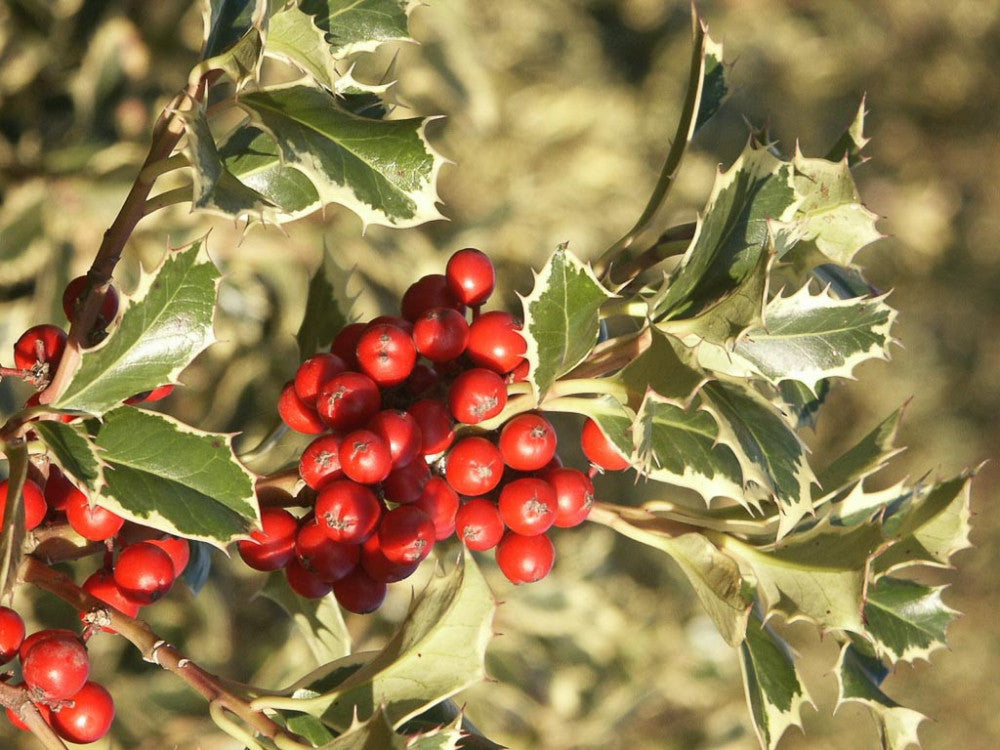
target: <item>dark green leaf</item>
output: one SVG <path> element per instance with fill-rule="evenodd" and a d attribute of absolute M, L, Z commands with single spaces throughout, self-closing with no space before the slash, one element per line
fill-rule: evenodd
<path fill-rule="evenodd" d="M 796 429 L 807 427 L 815 428 L 819 411 L 830 391 L 830 382 L 825 380 L 818 381 L 815 385 L 816 393 L 800 382 L 790 380 L 779 383 L 778 389 L 782 404 L 782 411 L 794 416 Z"/>
<path fill-rule="evenodd" d="M 34 428 L 48 449 L 50 457 L 69 475 L 76 479 L 91 495 L 99 492 L 104 482 L 103 474 L 105 466 L 92 439 L 83 426 L 78 423 L 68 424 L 54 420 L 46 420 L 35 423 Z"/>
<path fill-rule="evenodd" d="M 384 42 L 409 40 L 408 9 L 412 6 L 404 0 L 299 0 L 299 5 L 304 12 L 312 16 L 317 27 L 324 31 L 332 54 L 336 57 L 343 57 L 357 52 L 372 51 Z"/>
<path fill-rule="evenodd" d="M 621 370 L 617 377 L 628 389 L 629 397 L 637 402 L 650 390 L 664 397 L 687 402 L 706 379 L 705 375 L 688 364 L 679 356 L 675 346 L 681 346 L 676 339 L 667 335 L 655 328 L 649 328 L 650 344 L 644 351 Z"/>
<path fill-rule="evenodd" d="M 346 626 L 339 606 L 331 595 L 315 599 L 307 599 L 298 595 L 290 588 L 284 575 L 280 573 L 270 576 L 261 594 L 279 605 L 292 619 L 303 636 L 313 655 L 317 664 L 325 664 L 346 656 L 351 652 L 351 638 Z"/>
<path fill-rule="evenodd" d="M 828 496 L 839 491 L 843 488 L 872 474 L 884 467 L 890 458 L 899 453 L 901 449 L 896 447 L 896 439 L 903 412 L 902 406 L 891 414 L 857 443 L 833 461 L 824 469 L 817 474 L 817 480 L 824 495 Z"/>
<path fill-rule="evenodd" d="M 328 248 L 324 247 L 322 262 L 310 281 L 307 295 L 305 312 L 297 334 L 300 356 L 303 360 L 321 349 L 328 348 L 337 334 L 349 321 L 341 310 L 342 300 L 338 299 L 338 292 L 342 293 L 345 289 L 346 272 L 338 266 L 334 257 Z"/>
<path fill-rule="evenodd" d="M 204 349 L 214 341 L 213 320 L 219 272 L 208 256 L 203 239 L 187 248 L 169 252 L 161 266 L 154 273 L 144 275 L 136 292 L 128 303 L 117 328 L 97 347 L 83 352 L 81 364 L 62 393 L 51 405 L 57 408 L 72 409 L 100 415 L 132 396 L 168 383 L 176 383 L 178 374 Z"/>
<path fill-rule="evenodd" d="M 193 594 L 198 594 L 207 581 L 211 571 L 212 563 L 212 546 L 206 543 L 195 541 L 190 541 L 190 558 L 188 564 L 183 572 L 182 577 L 186 584 Z"/>
<path fill-rule="evenodd" d="M 725 78 L 725 70 L 723 62 L 723 46 L 706 36 L 704 55 L 704 66 L 702 76 L 702 89 L 694 131 L 697 132 L 718 110 L 728 94 L 728 88 Z"/>
<path fill-rule="evenodd" d="M 852 167 L 865 160 L 861 153 L 870 139 L 864 135 L 865 107 L 866 102 L 863 98 L 852 122 L 826 155 L 826 159 L 836 162 L 846 159 L 848 165 Z"/>
<path fill-rule="evenodd" d="M 204 8 L 206 42 L 202 55 L 203 61 L 215 57 L 227 51 L 239 42 L 254 25 L 255 19 L 260 17 L 266 6 L 266 0 L 208 0 Z"/>
<path fill-rule="evenodd" d="M 873 641 L 878 654 L 893 663 L 901 661 L 911 662 L 918 658 L 929 659 L 930 653 L 946 646 L 946 629 L 958 613 L 943 603 L 941 596 L 944 587 L 930 587 L 912 581 L 884 576 L 870 587 L 864 609 L 868 634 Z"/>

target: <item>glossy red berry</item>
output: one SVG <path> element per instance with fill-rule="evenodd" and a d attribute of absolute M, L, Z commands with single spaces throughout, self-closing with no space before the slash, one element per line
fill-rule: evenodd
<path fill-rule="evenodd" d="M 334 376 L 348 370 L 348 366 L 342 358 L 334 354 L 328 353 L 322 353 L 309 358 L 300 365 L 293 380 L 295 393 L 304 404 L 314 407 L 319 393 L 325 383 Z"/>
<path fill-rule="evenodd" d="M 320 492 L 315 505 L 315 516 L 318 524 L 331 539 L 338 542 L 358 544 L 362 542 L 375 532 L 382 513 L 382 507 L 375 495 L 368 487 L 348 479 L 334 480 Z"/>
<path fill-rule="evenodd" d="M 507 403 L 507 388 L 502 378 L 494 371 L 484 368 L 473 368 L 460 374 L 453 382 L 448 393 L 449 408 L 456 421 L 467 424 L 477 424 L 499 414 Z"/>
<path fill-rule="evenodd" d="M 492 490 L 500 483 L 504 470 L 504 464 L 499 451 L 493 443 L 483 437 L 471 436 L 456 442 L 447 455 L 445 473 L 448 484 L 459 494 L 470 496 L 484 495 Z"/>
<path fill-rule="evenodd" d="M 405 382 L 403 386 L 408 394 L 413 397 L 417 397 L 423 395 L 440 382 L 441 377 L 435 368 L 424 362 L 418 361 L 410 375 Z"/>
<path fill-rule="evenodd" d="M 345 432 L 361 427 L 379 411 L 381 404 L 381 393 L 376 382 L 363 373 L 348 371 L 332 377 L 322 388 L 317 398 L 316 408 L 323 422 L 333 430 Z"/>
<path fill-rule="evenodd" d="M 404 318 L 410 321 L 415 321 L 430 309 L 441 307 L 450 307 L 464 313 L 464 305 L 455 297 L 450 288 L 446 277 L 442 274 L 430 274 L 422 277 L 408 287 L 401 300 L 401 311 Z"/>
<path fill-rule="evenodd" d="M 592 418 L 587 418 L 581 432 L 581 446 L 584 453 L 590 462 L 605 470 L 616 471 L 627 469 L 630 465 L 628 460 L 608 438 Z"/>
<path fill-rule="evenodd" d="M 143 605 L 151 604 L 169 592 L 176 577 L 173 562 L 169 554 L 159 547 L 147 542 L 139 542 L 123 549 L 116 560 L 114 568 L 114 579 L 127 597 Z"/>
<path fill-rule="evenodd" d="M 22 665 L 27 656 L 33 648 L 42 642 L 51 638 L 64 638 L 80 640 L 79 635 L 71 630 L 60 628 L 52 628 L 34 632 L 25 638 L 18 652 Z"/>
<path fill-rule="evenodd" d="M 112 571 L 105 569 L 98 569 L 85 580 L 81 588 L 92 596 L 128 617 L 137 617 L 140 609 L 140 604 L 127 597 L 115 581 Z M 102 627 L 105 632 L 115 632 L 112 628 Z M 85 613 L 81 613 L 81 620 L 85 617 Z"/>
<path fill-rule="evenodd" d="M 431 477 L 430 469 L 423 458 L 418 458 L 403 466 L 393 470 L 382 483 L 382 490 L 386 499 L 393 503 L 403 504 L 415 502 L 419 497 L 425 485 Z"/>
<path fill-rule="evenodd" d="M 304 566 L 297 557 L 290 560 L 284 569 L 287 581 L 290 587 L 295 593 L 304 598 L 317 599 L 329 594 L 333 588 L 333 583 L 324 579 Z"/>
<path fill-rule="evenodd" d="M 332 343 L 330 351 L 342 359 L 351 369 L 356 369 L 358 365 L 356 351 L 359 338 L 368 325 L 363 322 L 356 322 L 348 325 L 341 329 Z"/>
<path fill-rule="evenodd" d="M 554 468 L 544 473 L 543 478 L 551 484 L 556 494 L 557 505 L 554 526 L 562 528 L 569 528 L 579 525 L 588 517 L 594 502 L 594 486 L 589 477 L 582 472 L 571 468 Z"/>
<path fill-rule="evenodd" d="M 295 548 L 296 556 L 303 566 L 322 580 L 332 582 L 344 577 L 357 565 L 360 555 L 360 546 L 356 544 L 347 544 L 333 541 L 313 518 L 301 526 L 296 537 Z"/>
<path fill-rule="evenodd" d="M 17 655 L 25 636 L 25 626 L 22 618 L 16 611 L 3 605 L 0 609 L 0 664 L 4 664 L 12 659 Z"/>
<path fill-rule="evenodd" d="M 455 524 L 456 535 L 469 549 L 480 551 L 491 549 L 497 545 L 502 537 L 505 529 L 498 507 L 493 503 L 483 498 L 473 498 L 460 507 L 456 513 Z"/>
<path fill-rule="evenodd" d="M 402 563 L 391 561 L 383 554 L 377 533 L 361 544 L 361 552 L 359 564 L 360 568 L 374 581 L 382 583 L 391 583 L 404 580 L 413 574 L 419 566 L 421 561 L 409 563 Z"/>
<path fill-rule="evenodd" d="M 238 552 L 249 567 L 262 571 L 273 571 L 284 567 L 294 555 L 295 538 L 298 530 L 298 520 L 290 513 L 282 508 L 268 507 L 260 511 L 261 529 L 251 532 L 251 540 L 240 540 L 237 544 Z"/>
<path fill-rule="evenodd" d="M 549 573 L 554 563 L 555 553 L 554 546 L 546 534 L 526 536 L 508 530 L 497 546 L 495 554 L 497 564 L 503 574 L 513 583 L 517 584 L 534 582 L 542 579 Z"/>
<path fill-rule="evenodd" d="M 343 608 L 358 614 L 365 614 L 375 611 L 383 602 L 387 593 L 387 583 L 373 580 L 360 566 L 346 576 L 332 585 L 334 595 Z"/>
<path fill-rule="evenodd" d="M 347 433 L 342 439 L 339 450 L 339 456 L 342 470 L 347 477 L 362 484 L 375 484 L 386 478 L 392 469 L 392 458 L 389 446 L 375 433 L 365 428 Z"/>
<path fill-rule="evenodd" d="M 537 471 L 546 466 L 556 453 L 557 445 L 557 437 L 555 429 L 547 419 L 537 414 L 526 413 L 515 416 L 504 425 L 498 443 L 500 451 L 507 466 L 520 471 Z"/>
<path fill-rule="evenodd" d="M 43 495 L 48 508 L 54 511 L 64 511 L 71 498 L 81 496 L 86 500 L 86 495 L 69 479 L 57 465 L 50 464 L 48 477 L 45 483 Z"/>
<path fill-rule="evenodd" d="M 284 385 L 278 400 L 278 412 L 285 424 L 291 429 L 304 434 L 319 434 L 327 430 L 327 425 L 314 408 L 303 402 L 296 394 L 293 380 Z"/>
<path fill-rule="evenodd" d="M 557 504 L 555 492 L 550 484 L 544 480 L 532 477 L 525 477 L 509 482 L 502 487 L 498 501 L 498 506 L 505 525 L 514 532 L 528 536 L 544 533 L 554 524 Z"/>
<path fill-rule="evenodd" d="M 339 451 L 343 436 L 335 432 L 318 437 L 314 440 L 303 450 L 299 464 L 299 474 L 309 487 L 319 490 L 327 483 L 344 475 L 340 462 Z"/>
<path fill-rule="evenodd" d="M 520 332 L 521 328 L 510 314 L 502 311 L 492 311 L 480 315 L 471 325 L 468 345 L 466 350 L 470 359 L 479 366 L 488 368 L 498 373 L 507 373 L 512 371 L 522 363 L 526 348 L 526 343 Z"/>
<path fill-rule="evenodd" d="M 414 325 L 413 338 L 417 352 L 433 362 L 443 363 L 456 359 L 464 352 L 469 338 L 469 326 L 464 316 L 453 308 L 440 307 L 433 308 L 417 319 Z"/>
<path fill-rule="evenodd" d="M 358 342 L 357 355 L 360 368 L 381 387 L 397 385 L 405 381 L 412 371 L 416 362 L 417 352 L 413 339 L 406 331 L 392 324 L 382 323 L 369 326 L 362 334 Z"/>
<path fill-rule="evenodd" d="M 102 541 L 114 537 L 124 525 L 124 519 L 112 511 L 98 505 L 92 504 L 87 496 L 82 493 L 76 493 L 69 499 L 65 508 L 67 519 L 70 525 L 78 534 L 91 541 Z"/>
<path fill-rule="evenodd" d="M 46 514 L 48 509 L 42 489 L 32 480 L 28 479 L 23 483 L 22 496 L 26 530 L 31 530 L 40 525 Z M 5 516 L 9 490 L 9 480 L 2 480 L 0 484 L 0 524 L 2 524 Z"/>
<path fill-rule="evenodd" d="M 34 693 L 47 700 L 54 701 L 68 700 L 80 690 L 89 678 L 90 662 L 84 643 L 74 634 L 65 635 L 62 631 L 53 631 L 50 636 L 39 639 L 27 652 L 22 661 L 22 671 L 25 683 Z"/>
<path fill-rule="evenodd" d="M 49 324 L 41 324 L 33 327 L 24 332 L 14 345 L 14 360 L 17 367 L 23 369 L 31 369 L 41 364 L 48 364 L 49 375 L 53 374 L 61 359 L 67 340 L 67 334 L 62 328 Z"/>
<path fill-rule="evenodd" d="M 435 476 L 429 479 L 424 486 L 419 498 L 415 501 L 414 505 L 424 511 L 431 519 L 434 525 L 436 541 L 440 541 L 449 537 L 454 533 L 456 526 L 455 518 L 460 502 L 458 495 L 455 491 L 443 478 Z"/>
<path fill-rule="evenodd" d="M 104 687 L 97 683 L 88 680 L 80 690 L 69 699 L 69 703 L 53 713 L 51 723 L 59 736 L 73 743 L 86 744 L 99 740 L 108 733 L 115 715 L 114 703 L 111 695 Z"/>
<path fill-rule="evenodd" d="M 406 564 L 418 563 L 427 557 L 435 541 L 435 528 L 432 518 L 417 506 L 412 504 L 399 506 L 384 515 L 379 525 L 378 532 L 379 545 L 382 552 L 391 562 Z"/>
<path fill-rule="evenodd" d="M 446 276 L 449 288 L 458 300 L 469 306 L 478 306 L 483 304 L 493 292 L 496 274 L 493 263 L 486 254 L 476 248 L 465 248 L 454 253 L 449 259 L 446 266 Z"/>
<path fill-rule="evenodd" d="M 419 426 L 413 416 L 404 411 L 394 410 L 382 410 L 372 418 L 366 427 L 382 439 L 389 448 L 393 468 L 405 466 L 421 453 L 422 447 L 422 437 Z"/>
<path fill-rule="evenodd" d="M 407 411 L 414 418 L 420 430 L 422 441 L 422 454 L 426 456 L 436 455 L 448 449 L 455 437 L 452 417 L 447 407 L 439 401 L 431 399 L 422 399 L 413 403 Z"/>
<path fill-rule="evenodd" d="M 63 310 L 68 320 L 73 321 L 76 317 L 84 301 L 83 295 L 88 285 L 88 277 L 84 275 L 72 279 L 65 288 L 62 299 Z M 114 319 L 118 312 L 119 306 L 119 294 L 113 285 L 109 285 L 102 302 L 97 323 L 99 328 L 106 328 Z"/>
<path fill-rule="evenodd" d="M 175 577 L 179 578 L 184 573 L 190 559 L 190 544 L 188 539 L 167 535 L 160 538 L 147 540 L 149 544 L 156 546 L 166 552 L 171 559 L 175 573 Z"/>

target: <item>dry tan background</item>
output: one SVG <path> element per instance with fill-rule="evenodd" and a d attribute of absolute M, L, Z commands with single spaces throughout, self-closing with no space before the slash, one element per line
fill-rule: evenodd
<path fill-rule="evenodd" d="M 209 429 L 246 430 L 248 443 L 274 420 L 273 397 L 294 366 L 293 338 L 307 277 L 325 241 L 355 273 L 358 313 L 387 312 L 411 279 L 441 269 L 449 252 L 470 244 L 492 253 L 504 272 L 502 296 L 509 307 L 530 287 L 530 271 L 561 241 L 590 258 L 628 229 L 643 206 L 672 132 L 687 73 L 690 6 L 664 0 L 433 0 L 413 13 L 413 32 L 422 44 L 398 50 L 400 112 L 447 115 L 431 129 L 434 142 L 455 164 L 442 170 L 441 194 L 449 221 L 406 232 L 373 227 L 361 238 L 359 220 L 337 209 L 279 230 L 241 235 L 229 225 L 176 210 L 159 213 L 137 234 L 118 278 L 127 289 L 139 263 L 154 264 L 163 248 L 212 229 L 210 249 L 227 274 L 218 326 L 221 342 L 184 376 L 189 388 L 165 404 L 172 412 Z M 952 473 L 995 457 L 1000 439 L 1000 251 L 1000 5 L 991 0 L 743 1 L 698 3 L 713 35 L 725 43 L 733 95 L 688 156 L 675 199 L 677 220 L 689 220 L 706 199 L 717 164 L 729 164 L 743 146 L 748 126 L 767 123 L 786 151 L 798 140 L 807 155 L 822 155 L 867 95 L 870 162 L 856 171 L 861 191 L 888 236 L 857 259 L 901 311 L 893 359 L 860 367 L 857 382 L 839 385 L 810 443 L 820 464 L 896 406 L 910 400 L 900 441 L 909 447 L 883 479 Z M 576 748 L 752 748 L 735 656 L 715 638 L 677 570 L 658 555 L 595 529 L 563 534 L 554 576 L 525 590 L 496 581 L 501 606 L 488 667 L 494 678 L 465 695 L 470 716 L 484 731 L 515 748 L 557 750 Z M 10 1 L 0 7 L 0 220 L 36 206 L 40 227 L 19 247 L 0 250 L 0 335 L 4 349 L 32 322 L 55 317 L 54 298 L 69 273 L 82 272 L 119 205 L 144 149 L 150 118 L 183 80 L 200 43 L 199 11 L 187 2 Z M 933 718 L 920 732 L 926 748 L 992 749 L 1000 745 L 1000 647 L 998 467 L 987 462 L 973 490 L 975 548 L 957 556 L 958 570 L 934 579 L 952 583 L 945 601 L 966 614 L 950 628 L 951 649 L 888 678 L 889 695 Z M 149 613 L 157 628 L 204 664 L 235 679 L 279 684 L 296 669 L 304 650 L 268 603 L 250 599 L 260 582 L 219 557 L 216 580 L 195 599 L 180 590 Z M 227 749 L 233 742 L 216 737 L 200 703 L 167 675 L 155 673 L 111 638 L 95 642 L 96 674 L 110 685 L 120 708 L 113 747 Z M 834 647 L 806 626 L 785 630 L 802 655 L 819 711 L 806 710 L 807 738 L 792 730 L 782 748 L 853 748 L 875 746 L 874 725 L 864 712 L 847 706 L 832 717 Z M 351 618 L 360 646 L 375 645 L 405 608 L 408 592 L 397 591 L 379 618 Z M 36 616 L 49 623 L 72 617 L 58 605 L 35 605 Z M 627 483 L 602 488 L 615 501 L 635 490 Z M 385 69 L 389 53 L 372 62 L 369 75 Z"/>

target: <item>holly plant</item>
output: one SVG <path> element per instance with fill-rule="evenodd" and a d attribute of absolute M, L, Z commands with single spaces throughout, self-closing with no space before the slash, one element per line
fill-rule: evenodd
<path fill-rule="evenodd" d="M 968 543 L 970 473 L 874 489 L 870 479 L 894 456 L 901 408 L 876 418 L 866 435 L 837 457 L 810 455 L 799 433 L 817 418 L 832 384 L 869 360 L 889 357 L 895 312 L 855 264 L 858 252 L 881 236 L 851 177 L 866 145 L 863 108 L 825 155 L 783 154 L 764 131 L 753 131 L 739 158 L 720 172 L 697 221 L 668 227 L 673 186 L 686 149 L 728 95 L 721 47 L 695 17 L 687 92 L 658 182 L 633 228 L 608 249 L 556 247 L 540 265 L 517 310 L 491 305 L 498 273 L 486 251 L 449 248 L 437 272 L 414 279 L 396 307 L 371 320 L 355 319 L 336 252 L 330 251 L 310 282 L 298 335 L 299 365 L 268 410 L 277 426 L 257 447 L 236 453 L 234 435 L 204 431 L 156 408 L 191 362 L 213 343 L 220 277 L 205 237 L 169 251 L 128 291 L 115 283 L 115 269 L 137 224 L 152 211 L 179 204 L 271 231 L 282 225 L 338 204 L 370 223 L 403 229 L 440 218 L 436 182 L 444 159 L 426 138 L 427 118 L 397 116 L 386 84 L 358 81 L 353 64 L 387 43 L 407 39 L 411 3 L 394 0 L 208 0 L 202 58 L 152 128 L 149 153 L 85 275 L 70 281 L 62 300 L 69 327 L 43 322 L 24 331 L 2 376 L 24 380 L 34 392 L 0 429 L 9 475 L 0 485 L 3 518 L 0 586 L 6 603 L 18 592 L 57 597 L 79 611 L 80 630 L 49 628 L 29 633 L 15 609 L 0 607 L 0 659 L 11 663 L 0 686 L 9 719 L 48 748 L 97 741 L 113 726 L 114 696 L 90 677 L 89 640 L 126 638 L 154 668 L 166 669 L 202 697 L 218 729 L 253 749 L 497 748 L 469 722 L 453 696 L 483 679 L 496 603 L 479 566 L 495 564 L 514 585 L 539 581 L 558 563 L 552 539 L 585 522 L 603 525 L 676 563 L 741 667 L 749 719 L 762 747 L 773 748 L 812 702 L 794 655 L 774 625 L 803 619 L 838 644 L 839 703 L 858 702 L 870 710 L 886 748 L 914 746 L 922 715 L 893 701 L 880 687 L 888 671 L 941 649 L 953 612 L 914 572 L 943 567 Z M 260 573 L 261 589 L 299 625 L 315 657 L 293 685 L 245 685 L 211 674 L 152 630 L 141 616 L 183 579 L 195 593 L 209 574 L 211 548 L 228 551 Z M 354 652 L 344 619 L 378 610 L 390 586 L 429 566 L 434 570 L 381 650 Z M 626 472 L 646 487 L 644 503 L 601 497 L 609 473 Z M 270 57 L 297 71 L 290 81 L 272 82 L 260 72 Z M 581 448 L 585 465 L 564 465 L 559 448 Z"/>

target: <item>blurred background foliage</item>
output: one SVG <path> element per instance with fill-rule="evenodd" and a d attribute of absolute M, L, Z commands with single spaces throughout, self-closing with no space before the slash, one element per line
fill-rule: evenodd
<path fill-rule="evenodd" d="M 407 285 L 421 274 L 441 271 L 448 253 L 470 244 L 491 253 L 501 270 L 500 304 L 518 310 L 516 293 L 530 290 L 531 272 L 560 241 L 584 258 L 593 257 L 630 227 L 646 201 L 673 130 L 689 60 L 689 4 L 672 0 L 436 0 L 414 12 L 412 28 L 418 41 L 365 60 L 357 75 L 376 81 L 395 60 L 397 113 L 447 115 L 432 126 L 432 141 L 454 163 L 442 172 L 441 195 L 449 221 L 401 232 L 372 226 L 363 237 L 359 219 L 339 209 L 277 229 L 243 229 L 177 208 L 155 214 L 141 224 L 115 277 L 126 292 L 163 251 L 211 230 L 210 252 L 226 274 L 216 326 L 220 342 L 198 360 L 163 409 L 206 429 L 240 431 L 249 447 L 276 423 L 275 397 L 297 362 L 294 340 L 307 280 L 326 243 L 352 275 L 347 286 L 359 318 L 390 311 Z M 786 153 L 799 142 L 806 155 L 823 154 L 867 96 L 870 162 L 856 170 L 861 192 L 888 235 L 858 258 L 901 313 L 896 333 L 903 342 L 889 363 L 870 363 L 835 389 L 815 431 L 806 434 L 819 466 L 902 402 L 910 399 L 900 441 L 909 447 L 881 480 L 954 473 L 992 457 L 1000 440 L 1000 251 L 1000 5 L 990 0 L 937 3 L 908 0 L 702 0 L 697 7 L 725 46 L 734 94 L 689 153 L 673 201 L 677 221 L 691 220 L 708 195 L 716 169 L 736 158 L 751 125 L 767 125 Z M 594 528 L 562 533 L 555 573 L 542 583 L 515 590 L 486 565 L 501 601 L 488 667 L 493 678 L 463 696 L 471 719 L 487 734 L 514 748 L 752 748 L 735 655 L 719 640 L 677 570 L 657 553 Z M 150 124 L 196 60 L 202 34 L 200 6 L 189 0 L 5 0 L 0 6 L 0 339 L 4 352 L 31 323 L 62 321 L 57 299 L 67 278 L 85 271 L 144 156 Z M 1000 567 L 1000 516 L 992 508 L 1000 473 L 987 463 L 973 489 L 975 550 L 962 553 L 945 600 L 966 614 L 950 628 L 951 650 L 888 678 L 887 693 L 933 718 L 921 731 L 925 747 L 976 750 L 1000 745 L 1000 595 L 992 577 Z M 262 580 L 219 554 L 213 580 L 196 598 L 180 589 L 147 613 L 155 628 L 205 666 L 232 679 L 277 686 L 308 668 L 305 647 L 272 603 L 253 597 Z M 234 742 L 214 732 L 198 697 L 109 636 L 93 641 L 97 677 L 110 686 L 119 707 L 112 747 L 230 749 Z M 783 748 L 856 748 L 876 744 L 874 726 L 862 710 L 847 706 L 833 716 L 835 647 L 805 625 L 784 628 L 803 658 L 818 711 L 806 711 L 807 737 L 791 732 Z M 411 591 L 397 588 L 379 615 L 348 620 L 360 650 L 377 645 L 405 610 Z M 72 623 L 74 615 L 54 601 L 28 601 L 22 591 L 16 605 L 48 625 Z M 624 481 L 601 483 L 602 496 L 623 503 L 662 491 Z M 11 411 L 27 394 L 4 382 L 0 410 Z M 4 724 L 0 742 L 12 747 L 14 731 Z"/>

